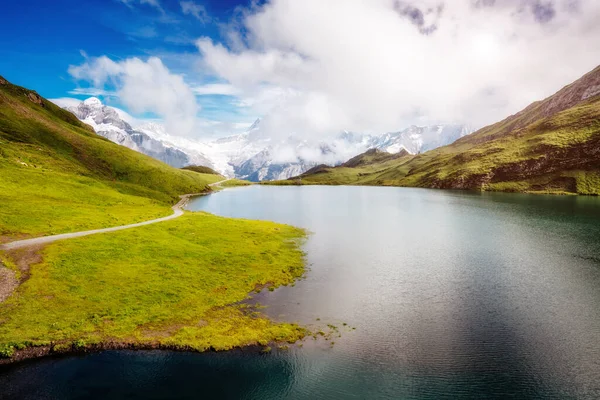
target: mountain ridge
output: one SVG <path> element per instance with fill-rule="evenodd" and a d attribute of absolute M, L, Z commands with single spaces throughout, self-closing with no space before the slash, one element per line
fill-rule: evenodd
<path fill-rule="evenodd" d="M 216 170 L 226 176 L 257 181 L 283 179 L 300 174 L 321 163 L 326 162 L 340 164 L 346 159 L 361 153 L 371 147 L 376 147 L 394 154 L 404 149 L 414 154 L 449 143 L 470 133 L 470 129 L 464 125 L 453 125 L 411 126 L 402 130 L 375 135 L 349 132 L 344 132 L 337 136 L 316 141 L 310 141 L 294 136 L 279 139 L 266 136 L 261 129 L 262 120 L 258 118 L 245 132 L 205 142 L 191 140 L 170 135 L 161 124 L 149 122 L 133 126 L 122 118 L 116 110 L 109 106 L 103 105 L 99 99 L 90 97 L 76 106 L 65 107 L 81 120 L 93 126 L 98 134 L 114 142 L 156 158 L 178 168 L 188 165 L 202 165 Z M 281 157 L 281 153 L 289 156 Z"/>

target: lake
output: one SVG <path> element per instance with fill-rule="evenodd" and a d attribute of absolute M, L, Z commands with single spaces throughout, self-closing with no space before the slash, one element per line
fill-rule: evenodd
<path fill-rule="evenodd" d="M 159 351 L 117 351 L 39 360 L 0 369 L 1 398 L 57 399 L 68 398 L 141 398 L 348 399 L 530 398 L 583 399 L 600 398 L 600 199 L 591 197 L 480 193 L 405 188 L 304 186 L 300 187 L 255 186 L 229 189 L 193 200 L 188 208 L 233 217 L 271 220 L 303 227 L 312 232 L 305 244 L 307 275 L 295 285 L 256 295 L 254 301 L 267 306 L 264 312 L 276 320 L 297 322 L 315 327 L 337 325 L 341 334 L 332 346 L 324 340 L 307 339 L 303 346 L 261 354 L 253 350 L 200 354 Z"/>

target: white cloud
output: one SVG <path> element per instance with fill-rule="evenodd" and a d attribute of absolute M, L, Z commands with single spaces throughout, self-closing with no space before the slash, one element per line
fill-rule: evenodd
<path fill-rule="evenodd" d="M 208 13 L 206 9 L 203 5 L 194 3 L 193 1 L 180 1 L 180 4 L 183 14 L 187 15 L 191 15 L 193 16 L 202 23 L 205 24 L 211 21 L 211 18 Z"/>
<path fill-rule="evenodd" d="M 57 105 L 62 108 L 71 107 L 75 107 L 81 103 L 81 100 L 74 98 L 62 97 L 64 98 L 59 98 L 49 99 L 51 102 Z"/>
<path fill-rule="evenodd" d="M 273 0 L 260 7 L 254 7 L 243 14 L 242 29 L 235 22 L 224 35 L 232 42 L 227 46 L 203 37 L 196 42 L 207 68 L 238 90 L 242 104 L 266 115 L 261 126 L 270 135 L 295 133 L 316 138 L 346 129 L 360 131 L 388 131 L 403 128 L 408 125 L 444 122 L 465 122 L 479 126 L 497 121 L 554 92 L 596 66 L 600 52 L 600 2 L 593 0 L 558 0 L 543 2 L 536 0 L 455 0 L 442 3 L 438 0 Z"/>
<path fill-rule="evenodd" d="M 199 110 L 193 91 L 185 82 L 182 76 L 171 73 L 157 57 L 150 57 L 146 62 L 136 57 L 116 62 L 103 55 L 102 57 L 90 59 L 78 66 L 69 66 L 69 72 L 75 79 L 87 81 L 93 84 L 96 89 L 105 91 L 107 86 L 114 89 L 121 102 L 131 111 L 135 113 L 151 112 L 163 118 L 168 131 L 176 135 L 190 135 L 196 128 L 196 115 Z"/>
<path fill-rule="evenodd" d="M 76 88 L 67 92 L 72 95 L 93 96 L 99 96 L 112 97 L 117 96 L 115 92 L 110 90 L 106 90 L 101 88 L 91 87 L 84 88 Z"/>

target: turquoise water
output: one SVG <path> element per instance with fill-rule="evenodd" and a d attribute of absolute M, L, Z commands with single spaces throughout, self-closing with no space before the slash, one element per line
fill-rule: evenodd
<path fill-rule="evenodd" d="M 349 187 L 254 187 L 230 189 L 192 201 L 189 208 L 226 216 L 273 220 L 304 227 L 312 232 L 305 246 L 308 275 L 294 286 L 260 294 L 254 300 L 268 306 L 264 312 L 276 319 L 315 325 L 331 323 L 339 326 L 342 336 L 335 339 L 335 345 L 307 340 L 303 347 L 263 354 L 250 350 L 213 354 L 161 352 L 112 352 L 37 361 L 0 369 L 0 389 L 6 398 L 160 398 L 328 399 L 401 398 L 419 399 L 464 398 L 600 398 L 600 198 L 475 193 L 397 188 Z"/>

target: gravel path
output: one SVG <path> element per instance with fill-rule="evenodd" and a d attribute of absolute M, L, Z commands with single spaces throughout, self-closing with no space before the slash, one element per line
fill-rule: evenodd
<path fill-rule="evenodd" d="M 177 204 L 172 207 L 173 211 L 172 215 L 156 219 L 138 223 L 114 227 L 70 233 L 60 234 L 11 242 L 0 245 L 0 250 L 10 250 L 49 243 L 60 240 L 86 236 L 101 233 L 111 232 L 143 226 L 165 221 L 180 217 L 183 213 L 182 209 L 189 200 L 190 197 L 201 195 L 202 193 L 196 194 L 188 194 L 180 196 L 181 200 Z M 221 181 L 210 184 L 209 186 L 216 186 L 230 179 L 226 179 Z"/>

